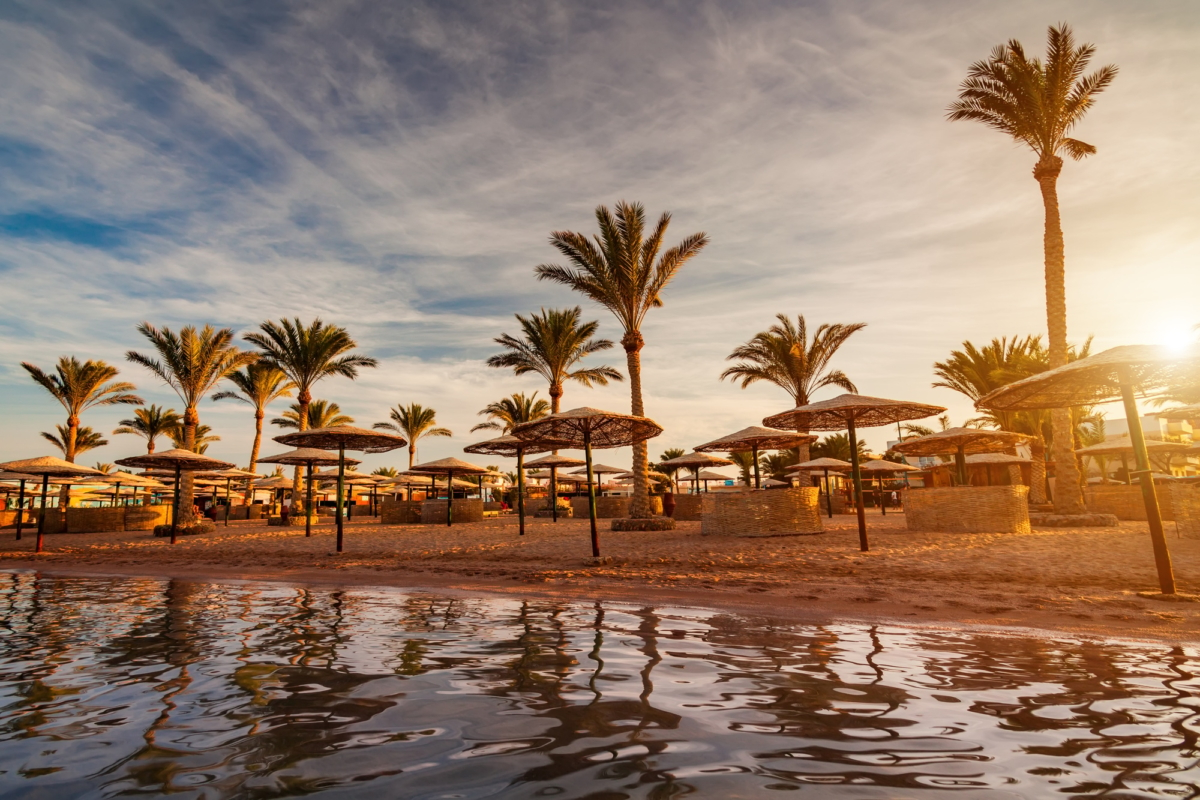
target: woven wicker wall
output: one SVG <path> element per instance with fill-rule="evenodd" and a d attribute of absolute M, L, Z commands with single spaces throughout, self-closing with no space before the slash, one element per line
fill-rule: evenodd
<path fill-rule="evenodd" d="M 422 511 L 423 501 L 400 501 L 384 500 L 380 508 L 380 524 L 418 524 L 422 522 Z M 444 520 L 444 505 L 443 507 L 443 522 Z"/>
<path fill-rule="evenodd" d="M 703 502 L 704 494 L 676 494 L 675 499 L 675 511 L 672 518 L 681 521 L 697 521 L 703 519 Z"/>
<path fill-rule="evenodd" d="M 761 491 L 711 493 L 703 495 L 701 532 L 705 534 L 751 536 L 796 533 L 818 533 L 824 529 L 818 507 L 818 490 L 815 486 Z"/>
<path fill-rule="evenodd" d="M 150 506 L 128 507 L 125 511 L 124 527 L 125 531 L 137 531 L 152 530 L 157 525 L 169 523 L 171 507 L 167 505 L 152 505 Z"/>
<path fill-rule="evenodd" d="M 962 487 L 936 488 L 912 490 L 907 493 L 905 512 L 908 530 L 928 532 L 971 532 L 1030 533 L 1027 498 L 1029 487 L 1022 486 Z"/>
<path fill-rule="evenodd" d="M 1200 484 L 1177 482 L 1172 482 L 1169 487 L 1169 491 L 1164 493 L 1169 495 L 1172 506 L 1175 513 L 1174 519 L 1179 535 L 1185 538 L 1200 539 Z"/>
<path fill-rule="evenodd" d="M 611 497 L 597 496 L 596 501 L 596 511 L 598 519 L 622 518 L 628 516 L 629 497 Z M 575 518 L 588 518 L 589 512 L 589 499 L 585 497 L 571 497 L 570 500 L 573 512 Z"/>
<path fill-rule="evenodd" d="M 125 509 L 121 507 L 102 507 L 98 508 L 67 508 L 67 532 L 72 533 L 116 532 L 125 531 L 124 523 Z"/>
<path fill-rule="evenodd" d="M 483 520 L 483 501 L 476 499 L 454 499 L 452 509 L 453 521 L 461 523 L 479 522 Z M 441 500 L 421 501 L 421 524 L 445 523 L 446 517 L 446 500 Z"/>
<path fill-rule="evenodd" d="M 1120 484 L 1088 487 L 1085 491 L 1085 499 L 1089 512 L 1113 514 L 1122 520 L 1148 520 L 1141 488 L 1139 484 L 1129 485 Z M 1155 486 L 1161 514 L 1163 520 L 1173 520 L 1172 493 L 1169 489 L 1171 483 L 1160 483 Z"/>

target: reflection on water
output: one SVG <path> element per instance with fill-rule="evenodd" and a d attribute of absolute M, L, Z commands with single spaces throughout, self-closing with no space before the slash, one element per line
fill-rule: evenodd
<path fill-rule="evenodd" d="M 329 797 L 430 798 L 750 798 L 797 789 L 808 796 L 857 798 L 1106 796 L 1110 798 L 1199 796 L 1200 658 L 1182 648 L 909 630 L 896 626 L 782 624 L 711 613 L 602 604 L 448 598 L 375 590 L 333 590 L 129 579 L 49 578 L 0 571 L 0 797 L 176 796 L 265 798 L 318 793 Z"/>

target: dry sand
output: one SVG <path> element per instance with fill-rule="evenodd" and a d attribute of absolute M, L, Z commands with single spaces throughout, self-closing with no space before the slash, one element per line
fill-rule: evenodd
<path fill-rule="evenodd" d="M 525 537 L 518 537 L 515 518 L 497 519 L 474 524 L 383 526 L 357 521 L 346 526 L 346 553 L 335 554 L 332 524 L 319 525 L 308 540 L 300 530 L 236 523 L 204 537 L 182 538 L 175 547 L 146 533 L 64 534 L 47 537 L 47 552 L 34 555 L 32 534 L 17 543 L 9 529 L 0 539 L 0 568 L 33 568 L 48 573 L 131 575 L 202 579 L 236 579 L 429 589 L 446 592 L 494 592 L 589 601 L 599 598 L 649 604 L 714 608 L 800 620 L 872 619 L 931 625 L 962 624 L 1017 627 L 1180 642 L 1200 640 L 1200 605 L 1190 597 L 1200 592 L 1200 540 L 1178 539 L 1167 525 L 1181 602 L 1139 596 L 1157 589 L 1147 525 L 1127 522 L 1116 529 L 1036 529 L 1030 534 L 950 534 L 907 532 L 902 514 L 869 517 L 872 551 L 860 553 L 853 516 L 836 516 L 821 535 L 748 538 L 701 536 L 698 522 L 682 522 L 676 531 L 663 533 L 614 533 L 601 521 L 602 551 L 614 559 L 609 565 L 585 566 L 590 552 L 586 520 L 530 520 Z"/>

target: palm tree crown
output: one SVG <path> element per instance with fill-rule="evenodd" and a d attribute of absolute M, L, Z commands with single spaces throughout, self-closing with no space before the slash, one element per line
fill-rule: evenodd
<path fill-rule="evenodd" d="M 344 426 L 355 422 L 352 417 L 342 414 L 339 405 L 322 399 L 315 399 L 309 404 L 307 410 L 307 422 L 302 429 L 299 424 L 301 410 L 298 403 L 291 404 L 288 411 L 283 412 L 282 417 L 270 420 L 273 425 L 286 429 L 300 430 Z"/>
<path fill-rule="evenodd" d="M 512 368 L 517 375 L 536 373 L 548 382 L 553 414 L 558 412 L 564 384 L 568 380 L 577 382 L 589 388 L 593 385 L 607 385 L 609 380 L 621 381 L 624 377 L 615 369 L 608 366 L 573 369 L 578 363 L 591 354 L 612 348 L 612 341 L 593 338 L 598 327 L 598 321 L 581 322 L 582 309 L 578 306 L 572 309 L 541 309 L 540 313 L 524 317 L 519 314 L 515 315 L 522 329 L 521 339 L 504 333 L 494 340 L 507 350 L 486 360 L 489 367 Z"/>
<path fill-rule="evenodd" d="M 594 211 L 601 233 L 593 238 L 581 233 L 560 230 L 551 235 L 550 242 L 569 263 L 569 267 L 545 263 L 535 268 L 538 278 L 564 284 L 613 312 L 625 331 L 621 341 L 626 352 L 632 413 L 641 417 L 645 414 L 642 394 L 640 352 L 645 344 L 640 328 L 649 309 L 662 306 L 662 292 L 684 264 L 699 253 L 708 243 L 708 236 L 702 232 L 690 235 L 677 245 L 659 254 L 671 219 L 670 213 L 663 213 L 647 237 L 645 209 L 640 203 L 616 203 L 615 212 L 601 205 Z M 633 445 L 633 466 L 634 484 L 629 513 L 632 518 L 651 517 L 648 493 L 648 447 L 644 441 Z"/>
<path fill-rule="evenodd" d="M 191 448 L 185 447 L 186 441 L 186 432 L 183 426 L 179 425 L 169 430 L 167 434 L 176 448 L 189 449 L 198 454 L 204 454 L 211 443 L 220 441 L 221 437 L 212 433 L 211 427 L 205 424 L 198 424 L 194 432 L 194 442 Z"/>
<path fill-rule="evenodd" d="M 75 429 L 74 457 L 89 451 L 106 445 L 110 443 L 99 433 L 86 425 Z M 66 457 L 68 456 L 71 433 L 69 426 L 60 424 L 55 426 L 58 433 L 41 432 L 41 437 L 51 442 Z"/>
<path fill-rule="evenodd" d="M 788 392 L 796 406 L 809 404 L 816 390 L 829 386 L 835 386 L 856 394 L 857 388 L 842 370 L 829 370 L 830 360 L 851 335 L 866 327 L 866 323 L 842 324 L 822 324 L 809 340 L 805 317 L 799 314 L 795 323 L 785 314 L 776 314 L 778 322 L 765 331 L 755 334 L 748 342 L 735 348 L 726 359 L 740 361 L 725 370 L 719 378 L 739 381 L 743 389 L 758 381 L 773 383 Z"/>
<path fill-rule="evenodd" d="M 63 440 L 64 459 L 73 462 L 78 451 L 77 442 L 81 413 L 93 407 L 123 404 L 138 405 L 144 401 L 132 393 L 137 387 L 127 382 L 111 382 L 119 373 L 116 368 L 102 361 L 92 361 L 80 362 L 77 357 L 60 357 L 53 373 L 48 373 L 28 362 L 22 362 L 22 366 L 36 382 L 48 391 L 69 412 Z"/>
<path fill-rule="evenodd" d="M 180 424 L 183 419 L 173 410 L 152 404 L 142 408 L 135 409 L 133 418 L 119 421 L 119 427 L 114 430 L 112 434 L 131 434 L 140 436 L 147 440 L 147 453 L 153 453 L 155 448 L 155 441 L 158 436 L 165 435 Z"/>
<path fill-rule="evenodd" d="M 550 406 L 546 400 L 537 398 L 537 391 L 528 397 L 523 393 L 518 393 L 489 404 L 477 414 L 488 417 L 488 421 L 478 424 L 471 428 L 471 432 L 483 430 L 497 430 L 507 435 L 516 425 L 542 418 L 550 414 Z"/>
<path fill-rule="evenodd" d="M 417 441 L 421 438 L 430 436 L 449 437 L 453 435 L 449 429 L 436 427 L 436 411 L 432 408 L 427 408 L 413 402 L 407 406 L 400 405 L 389 411 L 390 422 L 374 423 L 374 429 L 389 430 L 400 434 L 409 440 L 409 468 L 415 464 L 416 448 Z"/>

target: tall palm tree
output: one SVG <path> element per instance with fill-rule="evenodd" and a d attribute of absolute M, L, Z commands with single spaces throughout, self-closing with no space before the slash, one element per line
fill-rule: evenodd
<path fill-rule="evenodd" d="M 184 426 L 180 425 L 169 430 L 167 434 L 176 448 L 187 449 L 198 454 L 204 454 L 211 443 L 220 441 L 221 437 L 213 434 L 211 427 L 205 424 L 198 424 L 195 429 L 193 437 L 193 443 L 191 447 L 186 447 L 186 432 Z"/>
<path fill-rule="evenodd" d="M 570 267 L 548 264 L 536 266 L 537 278 L 563 284 L 588 297 L 613 313 L 625 330 L 621 342 L 626 352 L 632 410 L 633 415 L 644 416 L 640 354 L 645 342 L 640 330 L 649 309 L 663 305 L 662 292 L 681 267 L 708 244 L 708 236 L 701 232 L 690 235 L 677 245 L 659 254 L 672 216 L 664 212 L 649 235 L 645 237 L 646 209 L 640 204 L 621 201 L 613 211 L 601 205 L 594 211 L 601 233 L 592 239 L 581 233 L 560 230 L 551 235 L 550 242 L 569 263 Z M 648 445 L 641 441 L 633 445 L 633 491 L 629 512 L 632 518 L 652 517 L 648 488 Z"/>
<path fill-rule="evenodd" d="M 41 437 L 49 441 L 62 452 L 65 459 L 69 454 L 74 458 L 86 452 L 110 444 L 100 433 L 87 426 L 82 426 L 75 429 L 74 434 L 74 447 L 72 452 L 70 448 L 72 433 L 68 425 L 56 425 L 57 434 L 46 432 L 40 432 Z"/>
<path fill-rule="evenodd" d="M 488 418 L 487 422 L 480 423 L 471 428 L 471 432 L 483 430 L 495 430 L 505 434 L 509 433 L 516 425 L 542 418 L 551 412 L 551 406 L 546 400 L 537 398 L 537 391 L 528 396 L 523 393 L 517 393 L 487 405 L 477 414 Z"/>
<path fill-rule="evenodd" d="M 430 436 L 449 437 L 453 435 L 449 429 L 436 426 L 436 411 L 432 408 L 427 408 L 415 403 L 406 406 L 400 405 L 390 411 L 391 422 L 374 423 L 373 428 L 396 432 L 408 439 L 409 463 L 410 470 L 415 463 L 417 441 L 421 438 Z"/>
<path fill-rule="evenodd" d="M 255 473 L 260 451 L 263 423 L 266 407 L 271 403 L 281 398 L 292 397 L 291 393 L 295 386 L 280 369 L 267 363 L 257 362 L 229 375 L 229 381 L 236 387 L 236 391 L 226 390 L 213 395 L 213 400 L 233 399 L 250 405 L 254 408 L 255 430 L 248 470 Z M 254 490 L 248 483 L 245 494 L 246 503 L 250 501 Z"/>
<path fill-rule="evenodd" d="M 59 359 L 54 372 L 48 373 L 28 362 L 22 362 L 22 366 L 32 378 L 62 404 L 68 413 L 67 424 L 62 427 L 62 451 L 66 460 L 73 463 L 79 451 L 77 442 L 81 414 L 89 408 L 114 405 L 141 405 L 143 400 L 132 393 L 136 388 L 132 383 L 112 381 L 119 373 L 116 368 L 102 361 L 92 361 L 80 362 L 77 358 L 64 356 Z"/>
<path fill-rule="evenodd" d="M 140 436 L 147 441 L 147 454 L 153 453 L 155 449 L 155 441 L 157 437 L 167 434 L 169 430 L 181 424 L 182 418 L 173 409 L 165 408 L 152 404 L 145 407 L 135 409 L 133 418 L 119 421 L 119 427 L 113 431 L 113 435 L 128 434 Z"/>
<path fill-rule="evenodd" d="M 830 370 L 829 364 L 835 354 L 853 334 L 866 327 L 866 323 L 840 324 L 821 324 L 809 341 L 805 317 L 799 314 L 795 323 L 785 314 L 776 314 L 777 323 L 734 349 L 726 360 L 740 360 L 721 374 L 720 378 L 739 381 L 743 389 L 758 381 L 773 383 L 788 392 L 795 406 L 808 405 L 816 391 L 827 386 L 835 386 L 852 393 L 858 392 L 855 384 L 840 370 Z M 799 461 L 809 461 L 809 445 L 805 443 L 796 449 Z M 798 424 L 797 432 L 808 433 L 807 428 Z"/>
<path fill-rule="evenodd" d="M 322 399 L 315 399 L 310 402 L 307 409 L 307 420 L 303 428 L 299 425 L 301 411 L 299 402 L 290 404 L 288 411 L 283 412 L 282 417 L 272 419 L 271 423 L 280 428 L 296 430 L 304 430 L 349 425 L 355 421 L 352 417 L 342 414 L 339 405 Z"/>
<path fill-rule="evenodd" d="M 1050 368 L 1063 367 L 1068 361 L 1064 244 L 1057 194 L 1057 181 L 1063 165 L 1062 153 L 1078 160 L 1097 152 L 1094 146 L 1068 136 L 1093 105 L 1096 98 L 1115 78 L 1119 69 L 1111 64 L 1085 76 L 1085 71 L 1096 49 L 1091 44 L 1076 45 L 1072 30 L 1065 24 L 1049 27 L 1046 61 L 1027 56 L 1022 45 L 1016 39 L 994 48 L 989 58 L 972 64 L 959 92 L 959 99 L 949 107 L 949 120 L 976 120 L 1028 146 L 1038 158 L 1032 173 L 1040 188 L 1044 206 L 1044 262 Z M 1070 411 L 1062 408 L 1050 414 L 1055 435 L 1053 445 L 1061 490 L 1055 493 L 1055 510 L 1064 514 L 1084 512 L 1078 469 L 1071 448 L 1073 439 Z"/>
<path fill-rule="evenodd" d="M 305 326 L 299 318 L 263 322 L 258 332 L 246 334 L 244 338 L 261 349 L 264 362 L 282 371 L 295 385 L 299 410 L 300 430 L 307 430 L 308 406 L 312 401 L 312 387 L 325 377 L 338 376 L 356 379 L 359 369 L 379 366 L 376 359 L 351 353 L 358 345 L 345 328 L 327 324 L 318 318 Z M 301 498 L 302 467 L 296 466 L 293 472 L 293 498 Z"/>
<path fill-rule="evenodd" d="M 198 406 L 201 400 L 229 375 L 257 360 L 258 354 L 238 349 L 233 342 L 234 334 L 230 328 L 216 329 L 209 324 L 198 330 L 195 326 L 185 326 L 176 333 L 165 327 L 160 329 L 144 321 L 137 329 L 154 347 L 157 358 L 130 350 L 126 355 L 128 360 L 144 367 L 174 390 L 184 404 L 182 448 L 192 450 L 196 445 L 196 431 L 200 421 Z M 179 498 L 180 524 L 189 524 L 194 521 L 193 508 L 194 484 L 192 472 L 185 472 L 180 482 Z"/>
<path fill-rule="evenodd" d="M 522 329 L 521 339 L 504 333 L 494 340 L 507 350 L 486 360 L 489 367 L 512 368 L 516 375 L 536 373 L 548 382 L 552 414 L 561 411 L 561 399 L 566 381 L 575 381 L 586 387 L 607 385 L 609 380 L 620 381 L 624 378 L 616 369 L 608 366 L 574 368 L 587 356 L 614 347 L 610 340 L 593 338 L 600 324 L 596 321 L 581 322 L 582 309 L 578 306 L 572 309 L 541 309 L 540 313 L 528 316 L 515 315 Z"/>

